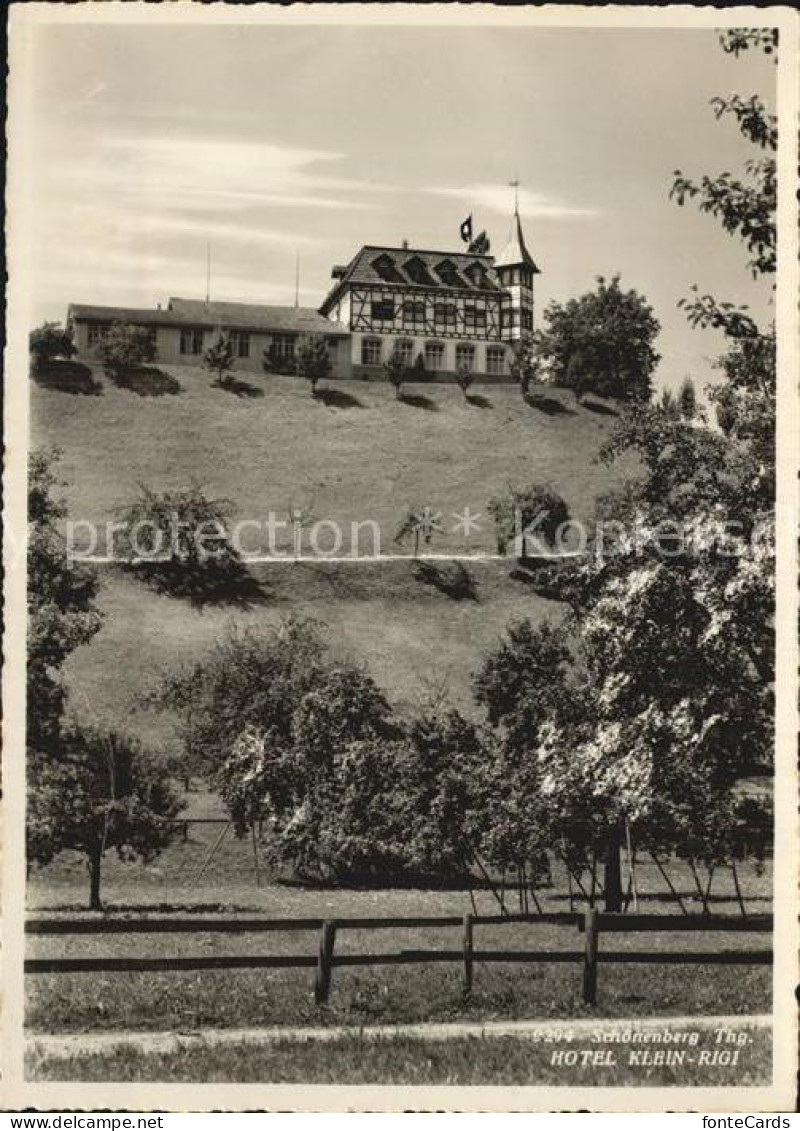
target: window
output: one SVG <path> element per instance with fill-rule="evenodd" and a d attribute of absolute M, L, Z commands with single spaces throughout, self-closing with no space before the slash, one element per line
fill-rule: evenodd
<path fill-rule="evenodd" d="M 425 305 L 424 301 L 418 300 L 405 300 L 402 306 L 403 324 L 407 327 L 412 328 L 424 326 L 425 320 Z"/>
<path fill-rule="evenodd" d="M 362 340 L 361 349 L 361 359 L 362 365 L 369 366 L 375 366 L 381 364 L 381 351 L 382 343 L 380 339 L 370 338 L 366 338 Z"/>
<path fill-rule="evenodd" d="M 372 266 L 381 279 L 387 282 L 402 282 L 403 278 L 395 263 L 394 259 L 389 255 L 384 253 L 372 261 Z"/>
<path fill-rule="evenodd" d="M 521 311 L 521 327 L 525 330 L 532 330 L 533 326 L 533 315 L 531 310 L 524 307 Z"/>
<path fill-rule="evenodd" d="M 456 327 L 456 308 L 455 304 L 449 303 L 436 303 L 434 306 L 434 321 L 436 326 L 447 329 Z"/>
<path fill-rule="evenodd" d="M 475 347 L 472 345 L 458 343 L 456 346 L 456 367 L 467 367 L 471 370 L 474 370 L 475 358 Z"/>
<path fill-rule="evenodd" d="M 413 342 L 407 339 L 398 339 L 393 348 L 395 352 L 399 355 L 403 363 L 407 368 L 411 367 L 413 360 Z"/>
<path fill-rule="evenodd" d="M 491 375 L 501 375 L 505 373 L 505 364 L 506 352 L 503 347 L 488 347 L 486 353 L 486 372 Z"/>
<path fill-rule="evenodd" d="M 91 347 L 97 343 L 103 335 L 104 331 L 102 324 L 97 322 L 87 322 L 87 345 Z"/>
<path fill-rule="evenodd" d="M 273 334 L 269 351 L 271 358 L 275 364 L 293 362 L 295 355 L 296 335 L 290 334 Z"/>
<path fill-rule="evenodd" d="M 241 331 L 232 331 L 230 336 L 235 357 L 242 358 L 249 358 L 250 354 L 250 333 Z"/>
<path fill-rule="evenodd" d="M 432 342 L 425 343 L 425 369 L 432 371 L 437 371 L 443 369 L 444 359 L 444 343 Z"/>
<path fill-rule="evenodd" d="M 465 273 L 473 284 L 478 287 L 482 287 L 485 283 L 486 272 L 484 267 L 478 262 L 473 262 L 465 269 Z"/>
<path fill-rule="evenodd" d="M 405 262 L 404 267 L 406 273 L 411 280 L 416 283 L 421 285 L 432 286 L 436 285 L 435 280 L 431 275 L 426 264 L 422 260 L 421 258 L 415 255 Z"/>
<path fill-rule="evenodd" d="M 486 329 L 486 310 L 478 308 L 474 306 L 465 306 L 464 311 L 465 329 L 474 331 Z"/>
<path fill-rule="evenodd" d="M 395 309 L 393 300 L 382 299 L 377 301 L 373 300 L 371 304 L 371 317 L 372 321 L 393 321 L 395 316 Z"/>
<path fill-rule="evenodd" d="M 455 265 L 451 260 L 444 260 L 437 264 L 435 269 L 437 274 L 446 286 L 457 287 L 461 284 Z"/>
<path fill-rule="evenodd" d="M 202 352 L 203 344 L 203 331 L 200 329 L 194 329 L 190 328 L 181 330 L 180 343 L 180 353 L 183 355 L 189 354 L 194 355 L 198 355 Z"/>

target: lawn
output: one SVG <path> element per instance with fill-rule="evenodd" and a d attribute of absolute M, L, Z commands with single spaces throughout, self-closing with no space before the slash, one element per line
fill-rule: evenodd
<path fill-rule="evenodd" d="M 32 445 L 59 447 L 69 517 L 103 527 L 118 507 L 135 499 L 141 482 L 160 490 L 181 488 L 198 479 L 209 495 L 230 499 L 236 519 L 265 521 L 270 510 L 283 522 L 292 503 L 309 509 L 314 520 L 333 519 L 348 533 L 352 521 L 377 522 L 383 555 L 409 551 L 393 542 L 398 521 L 408 504 L 429 505 L 442 514 L 442 530 L 425 549 L 440 555 L 494 552 L 493 527 L 486 514 L 487 499 L 510 483 L 553 482 L 579 518 L 590 513 L 594 496 L 619 481 L 623 466 L 607 468 L 594 460 L 615 419 L 612 414 L 578 405 L 570 392 L 552 389 L 525 404 L 515 385 L 490 387 L 468 402 L 454 385 L 434 384 L 410 391 L 412 403 L 398 402 L 387 383 L 342 382 L 316 401 L 299 378 L 247 374 L 252 395 L 240 396 L 210 386 L 209 375 L 197 368 L 175 367 L 153 385 L 119 388 L 95 371 L 91 396 L 64 392 L 65 383 L 31 384 Z M 454 582 L 453 564 L 399 562 L 284 562 L 253 568 L 261 593 L 244 608 L 222 605 L 194 608 L 186 601 L 157 595 L 113 566 L 101 566 L 104 585 L 98 602 L 106 618 L 101 633 L 71 656 L 66 670 L 74 710 L 117 727 L 125 726 L 156 747 L 175 748 L 170 720 L 141 708 L 142 695 L 158 684 L 165 670 L 198 657 L 232 621 L 266 625 L 293 611 L 324 621 L 336 646 L 363 662 L 399 710 L 412 709 L 444 681 L 454 705 L 471 710 L 470 676 L 512 617 L 559 617 L 560 606 L 537 595 L 504 561 L 467 562 Z M 481 518 L 469 537 L 454 532 L 455 516 L 467 507 Z M 264 548 L 262 535 L 245 536 L 245 549 Z M 372 550 L 372 537 L 362 536 L 362 550 Z M 286 546 L 286 536 L 278 532 L 277 549 Z"/>
<path fill-rule="evenodd" d="M 245 1042 L 219 1047 L 192 1045 L 171 1053 L 147 1054 L 122 1044 L 109 1055 L 82 1055 L 71 1058 L 41 1056 L 34 1051 L 27 1055 L 27 1077 L 40 1080 L 188 1082 L 421 1085 L 702 1086 L 741 1086 L 769 1084 L 771 1073 L 771 1034 L 744 1025 L 739 1032 L 750 1042 L 738 1051 L 735 1064 L 720 1065 L 701 1061 L 719 1051 L 714 1032 L 700 1032 L 696 1046 L 678 1046 L 685 1055 L 676 1062 L 662 1066 L 643 1063 L 639 1056 L 645 1048 L 651 1055 L 659 1046 L 635 1046 L 596 1043 L 579 1039 L 556 1046 L 515 1037 L 471 1038 L 435 1041 L 405 1037 L 369 1038 L 360 1033 L 325 1042 L 278 1041 L 265 1046 Z M 554 1062 L 563 1050 L 579 1052 L 579 1063 L 570 1067 Z M 583 1053 L 600 1053 L 614 1059 L 603 1065 L 581 1063 Z"/>
<path fill-rule="evenodd" d="M 486 520 L 486 501 L 508 483 L 553 482 L 578 518 L 591 512 L 594 495 L 619 477 L 596 463 L 593 457 L 615 421 L 608 408 L 581 406 L 567 390 L 551 389 L 525 404 L 516 385 L 491 386 L 481 393 L 478 406 L 465 400 L 455 385 L 437 384 L 410 388 L 412 403 L 396 400 L 388 383 L 342 382 L 315 400 L 306 383 L 294 377 L 259 374 L 246 375 L 257 396 L 243 397 L 210 386 L 210 376 L 200 369 L 180 366 L 167 371 L 177 391 L 149 397 L 118 387 L 96 372 L 100 395 L 82 396 L 32 384 L 31 420 L 33 445 L 57 445 L 65 450 L 62 465 L 71 517 L 103 523 L 136 493 L 139 482 L 161 489 L 184 487 L 194 477 L 210 495 L 230 498 L 239 518 L 262 519 L 271 508 L 283 519 L 293 502 L 310 506 L 315 519 L 332 519 L 348 527 L 352 520 L 375 520 L 381 528 L 384 553 L 398 550 L 391 544 L 398 520 L 407 504 L 430 505 L 443 513 L 445 529 L 431 549 L 454 553 L 494 549 L 491 523 Z M 482 528 L 468 540 L 452 532 L 451 515 L 467 507 L 483 516 Z"/>
<path fill-rule="evenodd" d="M 364 1025 L 369 1023 L 585 1016 L 594 1014 L 581 1001 L 581 964 L 477 964 L 472 999 L 464 1001 L 459 965 L 431 965 L 335 969 L 329 1006 L 317 1007 L 312 997 L 313 970 L 45 975 L 28 976 L 28 1028 L 40 1031 L 148 1029 L 316 1024 Z M 203 843 L 175 844 L 154 868 L 116 864 L 107 867 L 108 908 L 116 914 L 152 912 L 257 912 L 270 918 L 462 915 L 471 908 L 468 891 L 421 889 L 364 890 L 311 888 L 283 883 L 255 888 L 250 845 L 233 840 L 224 846 L 199 885 L 191 884 L 211 836 Z M 638 1016 L 768 1012 L 772 972 L 766 967 L 601 965 L 597 1015 Z M 317 954 L 318 930 L 265 935 L 77 936 L 30 938 L 29 956 L 148 955 L 157 946 L 161 954 Z M 392 931 L 353 930 L 338 935 L 337 954 L 424 948 L 458 949 L 461 944 L 459 928 L 417 928 Z M 538 923 L 476 928 L 475 949 L 523 949 L 582 950 L 583 940 L 575 928 Z M 676 950 L 761 949 L 769 943 L 764 935 L 694 931 L 689 935 L 615 935 L 607 945 L 617 949 Z M 86 882 L 66 856 L 32 880 L 29 899 L 35 910 L 74 914 L 86 905 Z M 655 868 L 640 867 L 641 911 L 677 911 Z M 745 866 L 741 879 L 749 913 L 770 911 L 771 876 Z M 737 914 L 730 875 L 716 877 L 712 897 L 713 914 Z M 546 910 L 569 910 L 565 878 L 555 867 L 552 886 L 539 895 Z M 691 911 L 698 913 L 688 870 L 671 863 L 670 874 Z M 490 891 L 475 892 L 480 914 L 497 913 Z"/>

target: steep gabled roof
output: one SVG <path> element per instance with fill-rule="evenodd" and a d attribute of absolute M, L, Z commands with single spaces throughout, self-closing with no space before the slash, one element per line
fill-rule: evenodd
<path fill-rule="evenodd" d="M 365 245 L 356 255 L 342 272 L 340 267 L 335 268 L 334 277 L 337 281 L 321 305 L 319 310 L 323 314 L 332 308 L 339 296 L 350 286 L 367 285 L 410 288 L 421 287 L 431 290 L 454 291 L 468 291 L 477 294 L 502 290 L 494 266 L 492 256 L 465 253 Z M 442 273 L 440 269 L 443 263 L 452 264 L 452 271 Z M 482 269 L 481 273 L 468 271 L 471 265 L 479 265 Z"/>
<path fill-rule="evenodd" d="M 525 242 L 519 212 L 515 210 L 507 245 L 498 257 L 495 266 L 504 267 L 526 265 L 536 274 L 540 273 L 528 251 Z"/>

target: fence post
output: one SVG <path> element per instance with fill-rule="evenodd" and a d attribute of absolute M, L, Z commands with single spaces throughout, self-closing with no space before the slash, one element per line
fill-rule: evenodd
<path fill-rule="evenodd" d="M 597 989 L 598 924 L 598 914 L 595 908 L 591 907 L 586 912 L 584 918 L 585 947 L 584 958 L 583 987 L 583 999 L 586 1004 L 596 1005 Z"/>
<path fill-rule="evenodd" d="M 328 1001 L 331 987 L 332 975 L 332 963 L 336 933 L 336 926 L 334 922 L 325 921 L 322 926 L 321 931 L 318 963 L 315 984 L 315 1000 L 317 1004 L 324 1004 Z"/>
<path fill-rule="evenodd" d="M 473 982 L 473 916 L 468 913 L 463 916 L 463 949 L 464 971 L 464 994 L 466 998 L 471 994 Z"/>

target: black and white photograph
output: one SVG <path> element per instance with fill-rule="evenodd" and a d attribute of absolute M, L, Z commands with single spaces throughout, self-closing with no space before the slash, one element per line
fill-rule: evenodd
<path fill-rule="evenodd" d="M 159 1110 L 407 1110 L 419 1105 L 470 1110 L 793 1111 L 796 1082 L 797 268 L 797 19 L 793 9 L 519 8 L 492 6 L 133 4 L 12 4 L 8 122 L 4 721 L 5 1107 Z"/>

